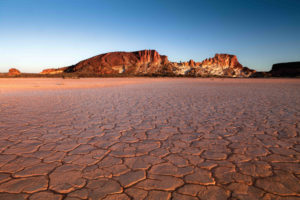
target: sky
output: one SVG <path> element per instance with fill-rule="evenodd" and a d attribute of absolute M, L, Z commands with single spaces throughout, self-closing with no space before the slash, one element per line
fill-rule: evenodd
<path fill-rule="evenodd" d="M 57 68 L 72 65 L 84 59 L 100 54 L 113 51 L 133 51 L 145 49 L 155 49 L 162 55 L 167 55 L 170 61 L 186 61 L 190 59 L 201 61 L 206 58 L 213 57 L 215 53 L 227 53 L 236 55 L 241 64 L 250 68 L 260 71 L 268 71 L 274 63 L 300 60 L 300 0 L 179 0 L 0 0 L 0 72 L 7 72 L 9 68 L 17 68 L 22 72 L 40 72 L 46 68 Z"/>

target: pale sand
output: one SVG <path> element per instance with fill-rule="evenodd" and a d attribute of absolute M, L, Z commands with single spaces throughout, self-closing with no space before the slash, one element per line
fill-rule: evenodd
<path fill-rule="evenodd" d="M 0 79 L 0 199 L 59 199 L 63 198 L 92 199 L 145 199 L 170 199 L 262 199 L 300 199 L 300 138 L 299 134 L 300 120 L 300 79 L 223 79 L 159 78 L 115 78 L 89 79 Z"/>

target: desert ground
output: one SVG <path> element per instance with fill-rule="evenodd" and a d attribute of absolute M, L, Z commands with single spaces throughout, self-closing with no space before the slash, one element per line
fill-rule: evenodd
<path fill-rule="evenodd" d="M 172 199 L 182 200 L 211 199 L 276 199 L 289 200 L 300 199 L 300 79 L 275 79 L 155 78 L 41 79 L 12 79 L 0 79 L 0 199 L 7 200 L 30 199 L 64 199 L 68 200 L 83 199 Z"/>

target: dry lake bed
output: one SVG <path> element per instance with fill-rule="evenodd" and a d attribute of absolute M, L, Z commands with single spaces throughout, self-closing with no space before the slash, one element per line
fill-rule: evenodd
<path fill-rule="evenodd" d="M 64 199 L 68 200 L 85 199 L 176 199 L 180 200 L 213 199 L 276 199 L 289 200 L 300 199 L 300 79 L 199 79 L 177 78 L 114 78 L 92 79 L 35 79 L 0 79 L 0 200 L 39 199 Z"/>

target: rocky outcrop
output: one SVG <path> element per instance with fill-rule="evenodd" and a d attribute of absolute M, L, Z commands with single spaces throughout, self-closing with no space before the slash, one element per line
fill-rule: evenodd
<path fill-rule="evenodd" d="M 235 55 L 225 54 L 215 54 L 215 57 L 207 59 L 206 59 L 201 63 L 201 67 L 196 68 L 195 71 L 195 75 L 198 76 L 203 76 L 212 75 L 217 76 L 238 77 L 248 77 L 256 71 L 252 70 L 246 67 L 244 67 L 239 63 L 237 58 Z"/>
<path fill-rule="evenodd" d="M 270 72 L 273 77 L 299 77 L 300 75 L 300 62 L 290 62 L 286 63 L 282 63 L 274 64 Z"/>
<path fill-rule="evenodd" d="M 94 73 L 102 75 L 109 74 L 117 74 L 140 75 L 161 73 L 165 73 L 161 69 L 169 63 L 167 56 L 163 56 L 159 55 L 157 51 L 153 50 L 143 50 L 145 51 L 127 52 L 115 52 L 103 54 L 96 56 L 80 62 L 75 65 L 69 67 L 65 72 L 75 72 L 90 73 Z"/>
<path fill-rule="evenodd" d="M 42 74 L 60 74 L 64 72 L 68 67 L 62 67 L 64 68 L 53 69 L 55 68 L 46 69 L 39 73 Z"/>
<path fill-rule="evenodd" d="M 160 55 L 156 50 L 141 50 L 143 51 L 127 52 L 114 52 L 98 55 L 80 62 L 74 65 L 68 67 L 56 69 L 49 69 L 43 70 L 42 74 L 72 73 L 74 72 L 86 74 L 105 75 L 115 75 L 120 74 L 137 76 L 142 75 L 153 76 L 151 75 L 170 76 L 177 76 L 181 75 L 188 76 L 217 76 L 240 77 L 247 77 L 254 73 L 255 71 L 242 66 L 238 61 L 236 56 L 227 54 L 216 54 L 215 57 L 207 59 L 201 62 L 196 62 L 192 60 L 185 62 L 170 62 L 167 57 L 168 56 Z"/>
<path fill-rule="evenodd" d="M 173 63 L 174 67 L 174 73 L 177 75 L 186 75 L 200 77 L 214 76 L 229 77 L 248 77 L 254 73 L 255 73 L 255 70 L 252 70 L 246 67 L 243 67 L 238 61 L 236 56 L 228 54 L 216 54 L 215 57 L 207 59 L 201 62 L 195 62 L 192 60 L 188 61 L 190 62 L 177 63 Z"/>
<path fill-rule="evenodd" d="M 21 74 L 21 73 L 18 69 L 14 68 L 10 68 L 12 69 L 9 69 L 8 75 L 11 76 L 16 76 Z"/>

